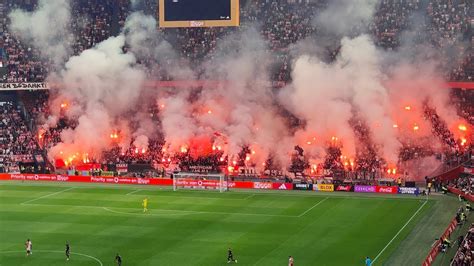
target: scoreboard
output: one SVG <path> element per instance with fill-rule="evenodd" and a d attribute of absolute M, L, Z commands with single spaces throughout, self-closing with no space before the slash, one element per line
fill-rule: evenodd
<path fill-rule="evenodd" d="M 218 27 L 239 26 L 239 0 L 159 0 L 159 27 Z"/>

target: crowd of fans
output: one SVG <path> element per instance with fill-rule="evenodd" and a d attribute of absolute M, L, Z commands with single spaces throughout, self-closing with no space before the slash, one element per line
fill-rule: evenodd
<path fill-rule="evenodd" d="M 20 169 L 20 164 L 25 164 L 34 162 L 35 158 L 34 157 L 35 154 L 40 154 L 38 145 L 32 132 L 27 126 L 20 107 L 11 102 L 0 102 L 0 169 L 5 171 L 18 172 Z"/>
<path fill-rule="evenodd" d="M 451 185 L 456 188 L 460 190 L 464 193 L 470 195 L 474 195 L 474 176 L 472 175 L 468 176 L 466 176 L 460 177 L 456 179 L 451 181 Z"/>
<path fill-rule="evenodd" d="M 251 25 L 258 25 L 259 33 L 268 43 L 274 57 L 273 78 L 279 81 L 287 81 L 291 79 L 292 48 L 299 40 L 325 38 L 330 34 L 315 23 L 315 15 L 328 7 L 329 1 L 323 0 L 245 1 L 241 2 L 241 28 L 201 28 L 157 29 L 171 43 L 176 47 L 184 64 L 191 63 L 197 67 L 206 60 L 212 59 L 216 52 L 219 42 L 230 33 L 244 29 Z M 414 44 L 429 43 L 444 53 L 453 53 L 463 60 L 458 62 L 446 62 L 446 66 L 454 67 L 447 72 L 450 80 L 472 80 L 473 65 L 472 58 L 472 49 L 461 46 L 471 42 L 468 0 L 448 1 L 421 1 L 417 0 L 399 1 L 382 0 L 378 5 L 373 20 L 366 29 L 353 24 L 353 32 L 370 32 L 377 46 L 387 49 L 396 49 L 410 39 Z M 77 54 L 118 33 L 125 24 L 127 16 L 134 10 L 141 9 L 146 15 L 158 16 L 156 0 L 139 1 L 135 6 L 128 0 L 77 0 L 71 2 L 72 19 L 70 27 L 74 37 L 71 46 L 73 54 Z M 0 3 L 0 82 L 30 82 L 43 81 L 48 73 L 47 63 L 35 48 L 20 41 L 19 37 L 10 31 L 8 13 L 18 7 L 32 12 L 37 6 L 37 0 L 7 0 Z M 340 147 L 336 145 L 328 145 L 328 157 L 318 168 L 355 171 L 374 174 L 376 170 L 384 167 L 385 162 L 377 156 L 376 148 L 368 138 L 368 126 L 355 118 L 351 123 L 360 145 L 357 150 L 357 159 L 353 162 L 341 157 Z M 162 151 L 163 140 L 150 140 L 150 146 L 144 149 L 134 146 L 132 141 L 127 149 L 116 147 L 104 153 L 103 164 L 122 163 L 153 164 L 166 162 L 177 158 L 167 158 Z M 62 130 L 69 127 L 74 128 L 74 123 L 60 118 L 55 127 L 44 128 L 40 127 L 31 129 L 34 133 L 20 138 L 21 143 L 13 142 L 13 149 L 24 149 L 25 154 L 32 154 L 31 150 L 39 148 L 47 149 L 59 142 Z M 427 119 L 431 122 L 434 133 L 450 150 L 457 157 L 465 151 L 436 113 L 435 109 L 426 107 L 425 112 Z M 39 121 L 44 125 L 49 113 L 48 93 L 36 93 L 34 97 L 27 96 L 22 99 L 32 121 Z M 474 121 L 473 103 L 474 97 L 472 90 L 455 90 L 452 95 L 460 113 L 471 125 Z M 402 162 L 415 158 L 434 155 L 433 151 L 425 149 L 416 143 L 404 143 L 399 158 Z M 310 166 L 302 151 L 295 149 L 291 167 L 293 171 L 298 172 Z M 181 158 L 182 167 L 186 168 L 198 161 L 217 166 L 221 164 L 217 155 L 199 159 Z M 329 40 L 326 53 L 328 61 L 332 61 L 337 56 L 339 47 Z M 163 79 L 170 78 L 156 66 L 150 74 Z M 15 112 L 15 108 L 7 108 L 6 113 L 21 120 L 21 116 Z M 245 166 L 245 156 L 240 158 L 237 166 Z M 0 129 L 4 131 L 9 127 L 6 125 Z M 20 130 L 14 132 L 20 132 L 25 128 L 20 125 Z"/>
<path fill-rule="evenodd" d="M 455 256 L 452 261 L 451 265 L 453 266 L 457 266 L 472 265 L 473 261 L 472 259 L 473 255 L 474 243 L 474 225 L 471 225 L 471 226 L 467 234 L 464 238 L 461 238 L 459 242 L 460 242 L 458 250 Z"/>
<path fill-rule="evenodd" d="M 275 66 L 273 78 L 282 81 L 290 80 L 291 62 L 291 48 L 294 43 L 307 38 L 318 39 L 328 34 L 314 22 L 315 15 L 327 8 L 329 1 L 324 0 L 286 1 L 270 0 L 266 1 L 241 1 L 241 28 L 189 28 L 160 30 L 168 41 L 180 51 L 182 57 L 196 65 L 213 57 L 219 42 L 229 33 L 245 28 L 249 25 L 258 25 L 262 37 L 266 40 L 274 55 Z M 472 80 L 473 72 L 472 49 L 471 40 L 468 0 L 459 0 L 446 2 L 433 0 L 427 2 L 418 0 L 398 1 L 382 0 L 378 6 L 373 20 L 367 29 L 357 28 L 353 31 L 371 33 L 377 45 L 386 49 L 395 49 L 405 42 L 408 36 L 413 35 L 414 43 L 428 43 L 450 56 L 444 58 L 457 58 L 452 62 L 445 62 L 450 69 L 446 69 L 447 77 L 452 80 Z M 128 14 L 140 7 L 145 13 L 157 17 L 157 0 L 142 1 L 137 8 L 128 0 L 113 1 L 85 0 L 72 1 L 73 18 L 70 27 L 74 37 L 71 50 L 76 54 L 119 32 L 124 25 Z M 0 3 L 0 60 L 7 70 L 1 78 L 0 82 L 32 82 L 44 80 L 48 72 L 47 61 L 38 57 L 39 53 L 34 47 L 23 43 L 8 28 L 9 22 L 8 13 L 15 8 L 34 10 L 37 0 L 7 0 Z M 333 59 L 339 49 L 330 48 L 335 43 L 327 43 L 328 57 Z"/>

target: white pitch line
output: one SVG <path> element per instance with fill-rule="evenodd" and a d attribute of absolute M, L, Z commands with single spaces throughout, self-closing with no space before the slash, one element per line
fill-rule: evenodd
<path fill-rule="evenodd" d="M 247 200 L 255 196 L 256 196 L 256 194 L 252 194 L 244 198 L 243 199 L 243 200 Z"/>
<path fill-rule="evenodd" d="M 103 266 L 103 264 L 100 259 L 97 258 L 90 255 L 85 254 L 76 252 L 70 252 L 71 254 L 86 257 L 96 261 L 101 266 Z M 64 251 L 52 250 L 35 250 L 35 252 L 44 253 L 64 253 Z M 0 254 L 13 253 L 24 253 L 24 251 L 20 251 L 16 250 L 18 251 L 0 251 Z"/>
<path fill-rule="evenodd" d="M 73 189 L 76 187 L 71 187 L 54 193 L 49 194 L 36 198 L 26 201 L 20 204 L 23 205 L 28 204 L 28 203 L 42 199 L 48 197 L 56 195 Z"/>
<path fill-rule="evenodd" d="M 141 216 L 155 216 L 178 215 L 188 215 L 193 213 L 164 213 L 160 214 L 154 213 L 149 213 L 137 212 L 133 213 L 129 212 L 125 212 L 113 210 L 107 207 L 102 207 L 102 209 L 106 210 L 106 211 L 118 214 L 134 215 Z"/>
<path fill-rule="evenodd" d="M 310 211 L 322 203 L 328 199 L 330 198 L 328 197 L 327 197 L 322 200 L 318 202 L 304 212 L 298 216 L 296 217 L 301 217 L 303 216 Z"/>
<path fill-rule="evenodd" d="M 139 189 L 135 190 L 126 194 L 127 195 L 131 195 L 138 192 L 144 190 L 142 189 Z"/>
<path fill-rule="evenodd" d="M 154 210 L 161 211 L 166 211 L 179 213 L 180 212 L 184 214 L 211 214 L 234 215 L 243 215 L 252 216 L 275 217 L 280 217 L 297 218 L 300 216 L 290 215 L 267 214 L 253 213 L 243 213 L 237 212 L 233 213 L 229 212 L 221 212 L 199 211 L 186 210 L 166 209 L 156 209 Z M 113 212 L 109 207 L 98 206 L 75 205 L 59 204 L 41 204 L 34 203 L 30 204 L 23 204 L 21 205 L 32 206 L 53 206 L 72 207 L 93 208 L 108 209 L 107 211 L 109 211 Z M 135 208 L 110 207 L 110 208 L 126 209 L 132 209 L 134 210 L 138 208 Z M 134 214 L 132 213 L 126 213 L 129 214 Z M 121 212 L 116 212 L 119 213 Z"/>
<path fill-rule="evenodd" d="M 184 214 L 188 213 L 189 214 L 211 214 L 232 215 L 243 215 L 254 216 L 275 217 L 299 217 L 297 216 L 287 215 L 269 214 L 249 213 L 243 213 L 237 212 L 233 213 L 229 212 L 220 212 L 200 211 L 185 210 L 167 209 L 155 209 L 158 211 L 166 211 L 179 213 L 180 212 Z M 101 207 L 109 211 L 114 211 L 112 210 L 111 210 L 107 207 Z M 128 213 L 126 214 L 130 214 L 132 213 Z"/>
<path fill-rule="evenodd" d="M 424 201 L 424 202 L 417 210 L 408 220 L 395 235 L 387 244 L 378 254 L 374 259 L 373 262 L 374 263 L 381 255 L 390 245 L 397 237 L 403 230 L 411 221 L 420 211 L 425 205 L 427 202 L 428 201 Z"/>

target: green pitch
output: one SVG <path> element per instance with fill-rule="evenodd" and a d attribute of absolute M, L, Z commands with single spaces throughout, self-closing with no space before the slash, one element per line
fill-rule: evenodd
<path fill-rule="evenodd" d="M 409 196 L 374 196 L 351 193 L 325 193 L 296 191 L 286 192 L 233 191 L 224 193 L 205 191 L 171 191 L 167 188 L 127 186 L 99 186 L 70 184 L 3 182 L 0 186 L 0 265 L 114 265 L 114 258 L 117 252 L 123 257 L 123 265 L 227 265 L 227 248 L 231 246 L 239 265 L 287 265 L 288 256 L 293 255 L 296 265 L 363 265 L 366 256 L 376 259 L 374 265 L 383 264 L 426 212 L 431 208 L 432 202 Z M 29 237 L 33 244 L 33 255 L 26 257 L 24 243 Z M 71 260 L 66 262 L 64 252 L 66 240 L 71 244 Z M 141 203 L 146 196 L 149 200 L 149 213 L 143 213 Z"/>

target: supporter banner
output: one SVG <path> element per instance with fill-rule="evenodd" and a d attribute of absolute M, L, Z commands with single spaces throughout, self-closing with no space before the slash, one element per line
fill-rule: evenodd
<path fill-rule="evenodd" d="M 296 190 L 311 190 L 313 189 L 313 185 L 311 184 L 293 184 L 293 189 Z"/>
<path fill-rule="evenodd" d="M 110 177 L 114 176 L 114 172 L 112 171 L 101 171 L 100 174 L 100 176 L 104 176 L 108 177 L 106 176 Z"/>
<path fill-rule="evenodd" d="M 396 186 L 376 186 L 376 191 L 374 192 L 378 193 L 395 194 L 399 193 L 398 192 L 398 187 Z"/>
<path fill-rule="evenodd" d="M 338 185 L 335 190 L 338 191 L 345 191 L 350 192 L 352 190 L 352 186 L 350 185 Z"/>
<path fill-rule="evenodd" d="M 354 186 L 354 192 L 363 193 L 375 193 L 376 191 L 376 186 L 367 186 L 358 185 Z"/>
<path fill-rule="evenodd" d="M 273 187 L 273 183 L 269 182 L 253 182 L 253 188 L 256 189 L 272 189 Z"/>
<path fill-rule="evenodd" d="M 116 169 L 117 173 L 121 174 L 122 173 L 127 173 L 128 171 L 128 164 L 116 164 Z"/>
<path fill-rule="evenodd" d="M 313 185 L 313 190 L 318 191 L 333 192 L 334 190 L 334 185 L 332 184 L 316 184 L 318 185 Z"/>
<path fill-rule="evenodd" d="M 29 83 L 0 83 L 0 90 L 6 91 L 7 90 L 45 90 L 49 89 L 49 87 L 46 83 L 40 82 L 34 82 L 36 83 L 31 82 Z"/>
<path fill-rule="evenodd" d="M 272 188 L 275 190 L 292 190 L 293 186 L 291 183 L 272 183 Z"/>
<path fill-rule="evenodd" d="M 415 187 L 399 187 L 398 189 L 398 193 L 401 194 L 411 194 L 418 195 L 419 193 L 419 188 Z"/>

